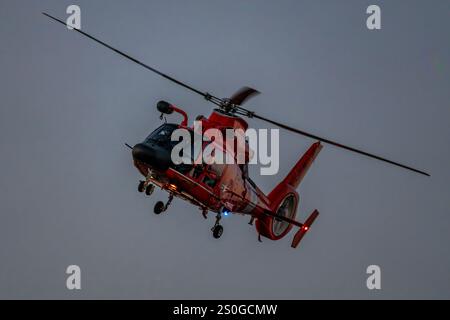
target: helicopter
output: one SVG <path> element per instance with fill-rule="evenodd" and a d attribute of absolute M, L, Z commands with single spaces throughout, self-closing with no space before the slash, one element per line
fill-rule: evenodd
<path fill-rule="evenodd" d="M 250 150 L 247 142 L 244 142 L 245 163 L 234 162 L 230 164 L 185 163 L 177 164 L 172 161 L 171 154 L 174 144 L 171 138 L 173 131 L 182 128 L 189 131 L 193 136 L 203 132 L 195 132 L 194 128 L 188 126 L 188 115 L 183 109 L 165 101 L 158 102 L 156 107 L 161 119 L 176 112 L 183 118 L 180 123 L 164 123 L 150 134 L 144 141 L 133 146 L 125 144 L 131 151 L 133 164 L 144 178 L 138 184 L 138 191 L 150 196 L 157 187 L 167 192 L 169 196 L 166 202 L 158 201 L 154 207 L 154 213 L 158 215 L 167 211 L 174 198 L 179 198 L 188 202 L 200 209 L 202 215 L 206 220 L 209 212 L 216 213 L 215 222 L 211 229 L 214 238 L 218 239 L 222 236 L 224 229 L 220 222 L 223 216 L 234 214 L 246 215 L 250 217 L 249 224 L 255 226 L 259 242 L 262 236 L 274 241 L 284 238 L 294 226 L 298 228 L 291 242 L 291 247 L 296 248 L 320 213 L 316 208 L 303 223 L 296 220 L 297 209 L 299 205 L 299 196 L 297 189 L 325 143 L 330 145 L 402 168 L 421 175 L 430 176 L 428 173 L 394 161 L 321 137 L 262 116 L 244 107 L 243 104 L 259 93 L 256 89 L 244 87 L 229 98 L 220 98 L 210 93 L 199 90 L 164 73 L 142 62 L 77 28 L 71 29 L 150 71 L 200 96 L 215 106 L 209 117 L 199 116 L 196 121 L 201 122 L 203 130 L 214 128 L 220 131 L 231 129 L 248 130 L 248 123 L 244 118 L 257 119 L 297 134 L 316 140 L 294 165 L 283 180 L 269 193 L 265 194 L 248 175 L 248 166 Z M 66 26 L 65 22 L 46 13 L 42 13 L 47 17 Z M 201 148 L 205 148 L 212 141 L 205 141 Z M 228 152 L 225 146 L 224 152 Z"/>

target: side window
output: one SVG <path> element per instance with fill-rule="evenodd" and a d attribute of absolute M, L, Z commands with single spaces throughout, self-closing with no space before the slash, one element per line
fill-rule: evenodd
<path fill-rule="evenodd" d="M 224 168 L 225 165 L 214 164 L 209 166 L 205 169 L 205 174 L 202 181 L 204 184 L 211 188 L 214 188 L 217 184 L 217 183 L 220 179 L 223 172 Z"/>
<path fill-rule="evenodd" d="M 208 187 L 213 188 L 216 186 L 217 182 L 217 178 L 214 174 L 208 173 L 204 176 L 203 181 L 203 183 L 208 186 Z"/>

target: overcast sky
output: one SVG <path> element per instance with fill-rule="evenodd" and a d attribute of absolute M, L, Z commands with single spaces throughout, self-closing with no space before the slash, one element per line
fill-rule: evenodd
<path fill-rule="evenodd" d="M 450 1 L 117 1 L 46 1 L 0 0 L 0 298 L 89 298 L 188 299 L 417 298 L 450 298 L 450 50 Z M 199 114 L 208 115 L 212 107 L 203 99 L 153 74 L 39 14 L 43 10 L 65 19 L 68 4 L 81 5 L 83 30 L 200 89 L 224 98 L 245 84 L 263 92 L 247 106 L 265 116 L 430 172 L 431 179 L 325 145 L 299 189 L 301 201 L 298 217 L 302 221 L 315 207 L 322 213 L 297 250 L 290 249 L 293 232 L 281 241 L 258 240 L 254 227 L 249 226 L 247 217 L 231 216 L 223 220 L 224 234 L 220 240 L 213 239 L 210 230 L 214 219 L 203 220 L 197 208 L 176 199 L 168 212 L 156 217 L 153 213 L 154 202 L 167 199 L 167 194 L 158 190 L 150 199 L 136 191 L 140 177 L 123 142 L 138 143 L 161 123 L 154 104 L 162 98 L 186 109 L 192 119 Z M 280 137 L 281 166 L 278 176 L 260 177 L 258 167 L 251 168 L 252 179 L 266 192 L 271 191 L 313 141 L 281 130 Z M 370 32 L 366 27 L 366 8 L 371 4 L 381 5 L 383 29 Z M 65 269 L 74 263 L 82 269 L 82 291 L 67 291 Z M 366 286 L 366 267 L 374 263 L 382 267 L 382 290 L 369 291 Z M 271 128 L 252 119 L 250 125 L 256 128 Z"/>

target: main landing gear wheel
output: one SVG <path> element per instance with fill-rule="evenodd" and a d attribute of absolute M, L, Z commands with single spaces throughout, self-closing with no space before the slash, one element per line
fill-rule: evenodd
<path fill-rule="evenodd" d="M 145 190 L 145 194 L 148 196 L 152 195 L 153 191 L 154 193 L 155 187 L 155 186 L 151 184 L 147 186 Z"/>
<path fill-rule="evenodd" d="M 144 193 L 145 187 L 145 181 L 140 181 L 138 187 L 138 192 L 142 193 L 143 191 Z"/>
<path fill-rule="evenodd" d="M 216 239 L 218 239 L 222 236 L 223 232 L 223 228 L 220 224 L 220 221 L 222 217 L 221 214 L 223 212 L 219 211 L 216 216 L 216 221 L 212 229 L 211 229 L 213 233 L 213 237 Z"/>
<path fill-rule="evenodd" d="M 217 239 L 218 239 L 222 236 L 223 232 L 223 226 L 219 225 L 216 225 L 213 229 L 213 237 Z"/>
<path fill-rule="evenodd" d="M 165 211 L 166 207 L 166 205 L 161 201 L 159 201 L 155 204 L 154 209 L 154 213 L 158 215 Z"/>
<path fill-rule="evenodd" d="M 167 210 L 173 200 L 174 197 L 173 194 L 170 194 L 168 199 L 167 203 L 164 204 L 162 201 L 159 201 L 155 204 L 154 209 L 154 213 L 158 215 L 163 212 Z"/>

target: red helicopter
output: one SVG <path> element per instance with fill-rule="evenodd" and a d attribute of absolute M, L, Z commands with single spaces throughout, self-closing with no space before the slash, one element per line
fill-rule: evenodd
<path fill-rule="evenodd" d="M 170 197 L 166 203 L 160 201 L 155 204 L 154 210 L 155 214 L 160 214 L 168 209 L 174 197 L 188 201 L 199 208 L 206 219 L 209 211 L 216 213 L 215 223 L 211 230 L 215 238 L 220 238 L 224 230 L 220 223 L 222 215 L 237 214 L 247 215 L 251 218 L 249 224 L 255 224 L 259 241 L 262 236 L 272 240 L 280 240 L 295 226 L 299 228 L 293 238 L 291 246 L 296 248 L 319 214 L 317 210 L 313 211 L 303 224 L 295 219 L 300 196 L 296 190 L 322 148 L 322 142 L 391 164 L 423 175 L 430 176 L 426 172 L 335 142 L 283 124 L 261 116 L 243 107 L 242 104 L 260 92 L 254 89 L 245 87 L 228 99 L 221 99 L 209 93 L 198 90 L 149 66 L 78 29 L 73 30 L 110 49 L 122 56 L 163 77 L 199 95 L 216 106 L 208 118 L 199 116 L 196 120 L 201 122 L 203 130 L 214 128 L 223 131 L 227 129 L 248 129 L 248 124 L 242 117 L 258 119 L 290 131 L 316 140 L 297 162 L 283 180 L 267 195 L 261 191 L 248 175 L 249 146 L 245 144 L 246 160 L 244 164 L 235 163 L 231 164 L 174 164 L 171 159 L 171 151 L 173 147 L 172 134 L 178 128 L 188 129 L 194 135 L 194 129 L 188 127 L 188 117 L 185 111 L 172 104 L 162 101 L 157 104 L 157 110 L 161 113 L 161 117 L 179 112 L 183 119 L 181 123 L 165 123 L 150 134 L 143 142 L 133 146 L 126 144 L 132 151 L 133 163 L 145 179 L 139 182 L 138 191 L 151 196 L 156 186 L 168 192 Z M 46 13 L 42 14 L 66 26 L 66 23 Z"/>

